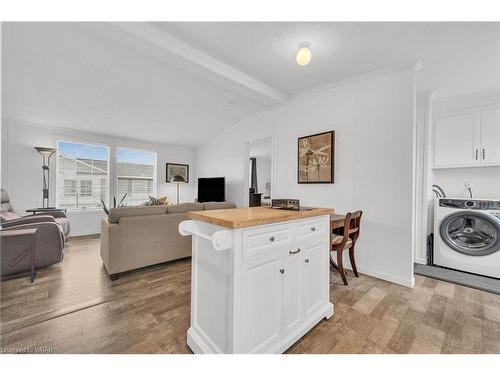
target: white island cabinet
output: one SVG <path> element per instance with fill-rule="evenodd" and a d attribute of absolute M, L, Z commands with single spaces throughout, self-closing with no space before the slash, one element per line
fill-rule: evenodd
<path fill-rule="evenodd" d="M 329 299 L 329 216 L 331 209 L 315 209 L 307 211 L 291 212 L 278 211 L 268 208 L 255 208 L 201 211 L 188 213 L 190 219 L 179 224 L 179 232 L 184 235 L 192 235 L 191 325 L 187 334 L 187 343 L 194 353 L 282 353 L 320 321 L 333 315 L 333 305 Z"/>

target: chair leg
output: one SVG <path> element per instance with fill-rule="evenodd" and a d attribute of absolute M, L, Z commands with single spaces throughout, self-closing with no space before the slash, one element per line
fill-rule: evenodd
<path fill-rule="evenodd" d="M 338 271 L 338 267 L 337 265 L 332 258 L 332 254 L 330 251 L 330 255 L 329 258 L 331 267 Z"/>
<path fill-rule="evenodd" d="M 337 265 L 344 284 L 345 285 L 347 286 L 348 284 L 346 277 L 345 272 L 343 265 L 343 261 L 342 256 L 343 250 L 339 250 L 341 249 L 337 250 Z"/>
<path fill-rule="evenodd" d="M 354 247 L 354 243 L 351 248 L 349 250 L 349 255 L 351 266 L 355 276 L 358 277 L 359 277 L 357 270 L 356 263 L 355 264 Z"/>

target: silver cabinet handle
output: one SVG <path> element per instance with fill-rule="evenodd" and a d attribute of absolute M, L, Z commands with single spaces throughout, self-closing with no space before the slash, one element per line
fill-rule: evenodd
<path fill-rule="evenodd" d="M 485 148 L 483 148 L 482 151 L 482 159 L 485 160 Z"/>
<path fill-rule="evenodd" d="M 478 149 L 475 149 L 475 160 L 478 160 Z"/>
<path fill-rule="evenodd" d="M 315 231 L 317 229 L 315 227 L 311 227 L 311 231 Z"/>
<path fill-rule="evenodd" d="M 273 236 L 272 237 L 271 235 L 270 240 L 272 243 L 275 239 L 275 237 Z"/>
<path fill-rule="evenodd" d="M 285 270 L 284 269 L 280 269 L 280 273 L 283 274 Z"/>
<path fill-rule="evenodd" d="M 290 249 L 289 254 L 291 255 L 295 254 L 300 253 L 301 249 L 299 248 L 295 251 L 291 251 Z"/>
<path fill-rule="evenodd" d="M 309 259 L 307 257 L 305 260 L 305 263 L 309 263 Z"/>

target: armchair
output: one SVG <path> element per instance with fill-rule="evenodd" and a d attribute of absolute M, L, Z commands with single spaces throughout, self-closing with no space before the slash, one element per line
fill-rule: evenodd
<path fill-rule="evenodd" d="M 1 207 L 0 214 L 1 224 L 3 228 L 7 228 L 22 224 L 27 224 L 43 222 L 53 222 L 58 224 L 66 240 L 69 239 L 70 231 L 70 224 L 69 220 L 64 212 L 56 211 L 47 211 L 35 214 L 35 215 L 22 216 L 17 213 L 10 202 L 10 199 L 7 192 L 3 189 L 1 189 Z"/>
<path fill-rule="evenodd" d="M 34 269 L 60 262 L 63 258 L 64 236 L 59 225 L 51 218 L 54 221 L 43 221 L 28 223 L 13 225 L 8 224 L 8 229 L 2 223 L 2 228 L 0 232 L 0 237 L 1 277 L 29 270 L 31 270 L 33 281 L 34 275 Z M 44 219 L 40 217 L 36 219 Z"/>

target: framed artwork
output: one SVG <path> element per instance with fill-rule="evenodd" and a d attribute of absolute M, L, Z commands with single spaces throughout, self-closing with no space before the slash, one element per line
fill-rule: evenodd
<path fill-rule="evenodd" d="M 186 183 L 190 182 L 189 181 L 189 166 L 188 164 L 166 163 L 166 182 L 170 182 L 171 177 L 174 176 L 178 175 L 183 177 Z"/>
<path fill-rule="evenodd" d="M 297 176 L 299 184 L 322 183 L 334 183 L 334 160 L 335 132 L 333 131 L 326 132 L 302 137 L 298 139 L 298 167 Z"/>

